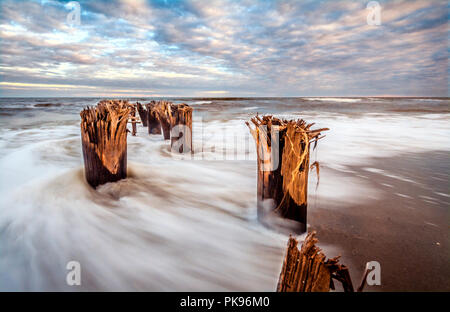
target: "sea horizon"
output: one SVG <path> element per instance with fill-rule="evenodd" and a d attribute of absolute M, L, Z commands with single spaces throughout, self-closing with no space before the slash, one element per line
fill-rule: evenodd
<path fill-rule="evenodd" d="M 313 95 L 311 96 L 225 96 L 221 97 L 189 96 L 124 96 L 120 97 L 114 96 L 5 96 L 0 96 L 0 98 L 111 98 L 118 99 L 155 98 L 181 98 L 218 99 L 230 99 L 249 98 L 247 99 L 256 98 L 316 98 L 427 98 L 446 99 L 450 99 L 450 96 L 401 96 L 394 95 L 368 96 L 358 96 L 354 95 L 350 96 L 319 96 Z"/>

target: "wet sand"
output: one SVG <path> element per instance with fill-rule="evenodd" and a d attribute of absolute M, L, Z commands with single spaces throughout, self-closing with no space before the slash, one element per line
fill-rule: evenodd
<path fill-rule="evenodd" d="M 334 201 L 321 197 L 320 185 L 318 191 L 310 195 L 309 220 L 310 230 L 316 230 L 321 244 L 335 246 L 326 256 L 333 257 L 336 251 L 342 255 L 342 262 L 350 267 L 353 284 L 358 287 L 366 262 L 376 260 L 381 264 L 381 286 L 366 286 L 365 291 L 450 291 L 450 249 L 448 236 L 450 196 L 448 195 L 449 185 L 450 160 L 446 151 L 419 153 L 407 153 L 397 157 L 375 158 L 368 160 L 366 165 L 348 166 L 339 171 L 325 166 L 321 167 L 321 184 L 331 183 L 331 179 L 340 179 L 342 183 L 354 183 L 356 195 L 361 197 L 359 201 L 350 204 L 346 201 Z M 362 191 L 361 186 L 369 192 Z"/>

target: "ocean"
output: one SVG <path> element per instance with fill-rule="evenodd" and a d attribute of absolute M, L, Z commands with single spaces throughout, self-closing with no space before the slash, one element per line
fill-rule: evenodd
<path fill-rule="evenodd" d="M 328 257 L 341 256 L 341 262 L 349 266 L 354 285 L 358 284 L 367 261 L 379 261 L 382 272 L 382 285 L 368 287 L 367 291 L 428 290 L 450 290 L 450 248 L 448 239 L 450 150 L 450 113 L 449 98 L 332 98 L 165 98 L 176 103 L 186 103 L 193 107 L 193 157 L 172 154 L 162 135 L 151 135 L 139 124 L 136 137 L 128 136 L 128 178 L 116 183 L 108 183 L 94 190 L 84 180 L 80 133 L 80 112 L 84 107 L 97 104 L 102 98 L 0 98 L 0 290 L 64 291 L 109 290 L 184 291 L 275 291 L 288 236 L 258 224 L 256 210 L 256 153 L 254 144 L 245 122 L 256 114 L 269 114 L 288 119 L 302 118 L 320 128 L 331 128 L 309 157 L 320 164 L 320 180 L 318 184 L 315 171 L 310 173 L 308 196 L 308 229 L 317 231 L 320 246 Z M 72 260 L 81 264 L 81 286 L 70 286 L 66 283 L 67 265 Z M 156 98 L 128 98 L 132 102 L 146 103 Z"/>

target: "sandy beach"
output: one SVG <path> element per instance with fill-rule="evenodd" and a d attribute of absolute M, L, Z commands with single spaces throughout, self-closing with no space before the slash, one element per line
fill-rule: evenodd
<path fill-rule="evenodd" d="M 359 191 L 361 185 L 373 191 L 358 202 L 350 203 L 322 199 L 320 193 L 311 196 L 315 207 L 310 209 L 310 221 L 313 229 L 320 233 L 320 242 L 334 246 L 341 253 L 344 263 L 349 263 L 353 280 L 358 284 L 363 273 L 365 262 L 373 260 L 380 262 L 382 270 L 382 287 L 367 286 L 366 291 L 431 291 L 436 290 L 449 291 L 450 287 L 448 278 L 450 271 L 449 267 L 448 212 L 450 201 L 448 194 L 450 164 L 447 150 L 421 153 L 405 153 L 394 157 L 374 158 L 368 159 L 366 164 L 346 167 L 339 171 L 325 167 L 321 172 L 321 178 L 324 184 L 330 183 L 328 179 L 337 179 L 349 182 L 355 191 Z"/>

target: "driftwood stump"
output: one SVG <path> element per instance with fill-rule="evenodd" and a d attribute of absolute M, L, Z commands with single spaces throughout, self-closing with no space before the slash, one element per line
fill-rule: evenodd
<path fill-rule="evenodd" d="M 339 256 L 326 261 L 326 256 L 322 253 L 320 248 L 315 245 L 318 241 L 315 237 L 315 231 L 308 234 L 299 251 L 298 242 L 295 238 L 290 236 L 277 287 L 277 292 L 327 292 L 334 288 L 333 278 L 341 282 L 345 292 L 354 292 L 348 269 L 345 265 L 339 264 Z"/>
<path fill-rule="evenodd" d="M 148 118 L 146 109 L 144 107 L 141 103 L 137 102 L 137 109 L 143 126 L 146 127 L 147 127 L 147 118 Z"/>
<path fill-rule="evenodd" d="M 156 103 L 153 101 L 150 103 L 146 104 L 147 115 L 147 119 L 148 133 L 151 134 L 161 134 L 161 127 L 158 114 L 157 111 L 157 107 Z"/>
<path fill-rule="evenodd" d="M 114 182 L 127 177 L 127 123 L 130 111 L 128 102 L 124 101 L 101 101 L 94 107 L 88 107 L 80 112 L 81 120 L 81 130 L 82 146 L 85 168 L 85 174 L 87 182 L 93 187 L 109 182 Z"/>
<path fill-rule="evenodd" d="M 299 233 L 306 232 L 307 212 L 307 197 L 309 162 L 309 153 L 310 143 L 316 143 L 321 132 L 329 129 L 310 130 L 311 125 L 302 120 L 283 120 L 270 116 L 261 117 L 257 116 L 250 120 L 255 125 L 253 129 L 247 121 L 246 123 L 256 143 L 258 175 L 257 184 L 257 205 L 258 219 L 264 224 L 271 227 L 278 227 Z"/>
<path fill-rule="evenodd" d="M 171 128 L 171 150 L 176 152 L 183 153 L 187 153 L 192 152 L 192 116 L 193 108 L 185 104 L 178 104 L 171 107 L 172 111 L 171 122 L 170 124 Z"/>
<path fill-rule="evenodd" d="M 157 104 L 157 110 L 158 118 L 160 122 L 163 134 L 165 140 L 169 140 L 170 138 L 171 123 L 172 115 L 172 107 L 174 107 L 175 106 L 171 103 L 166 101 L 159 101 Z"/>
<path fill-rule="evenodd" d="M 137 132 L 136 117 L 136 106 L 131 104 L 130 107 L 130 112 L 132 127 L 132 136 L 136 136 Z"/>

